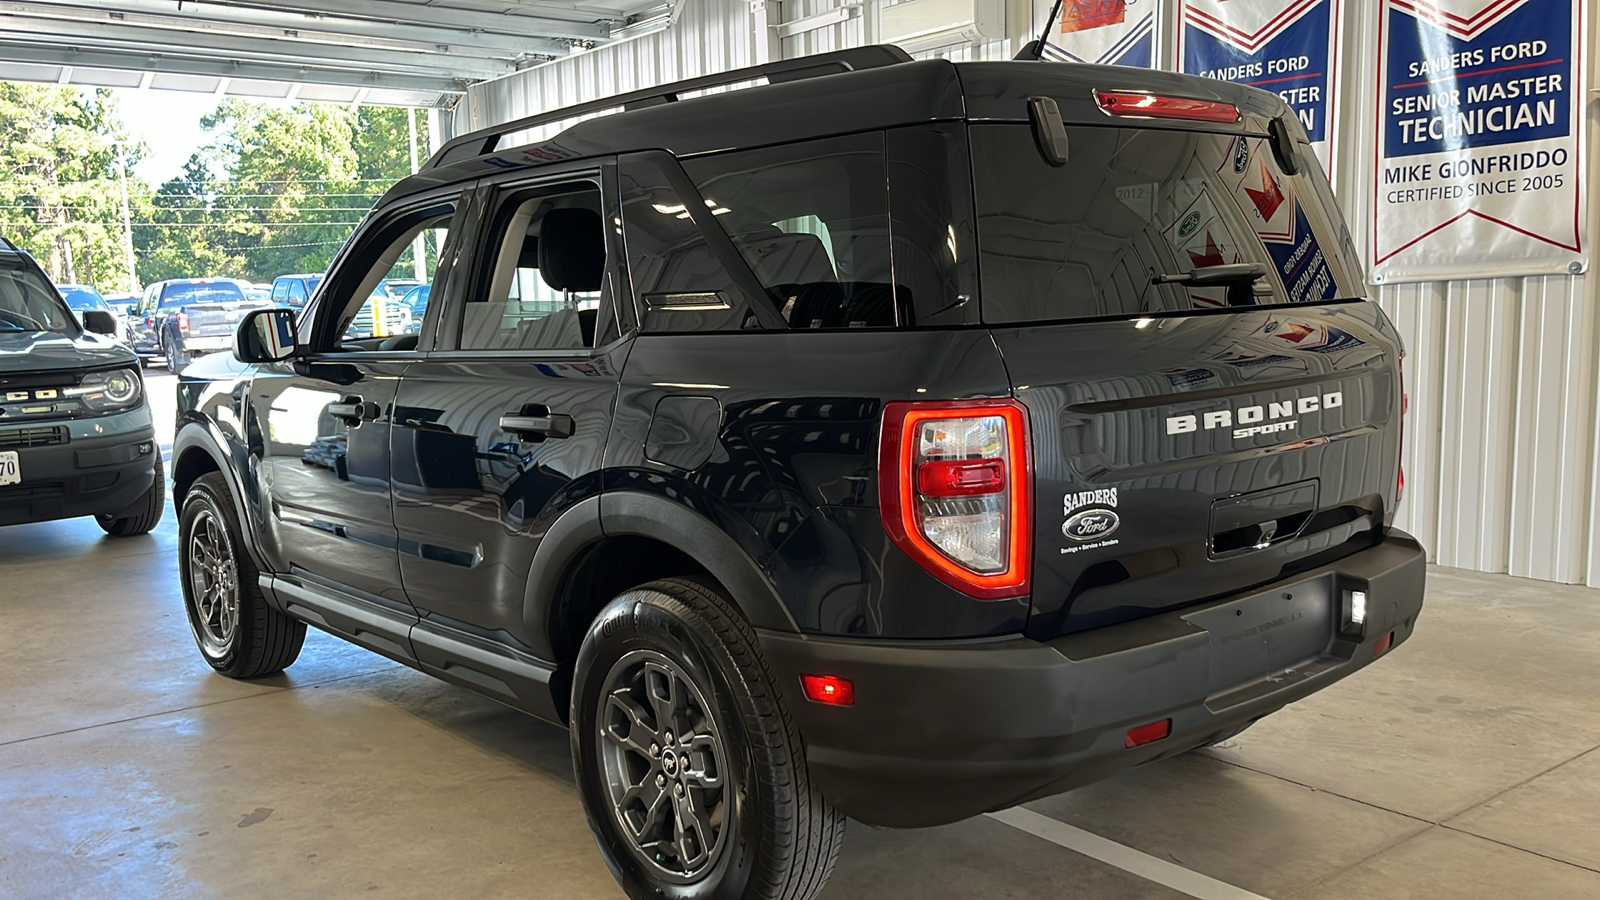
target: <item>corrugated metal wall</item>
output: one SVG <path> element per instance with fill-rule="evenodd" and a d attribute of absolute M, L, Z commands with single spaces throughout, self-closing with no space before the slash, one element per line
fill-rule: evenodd
<path fill-rule="evenodd" d="M 1600 416 L 1595 413 L 1600 394 L 1600 279 L 1582 275 L 1386 285 L 1372 291 L 1407 339 L 1407 383 L 1411 398 L 1405 453 L 1407 490 L 1396 522 L 1419 537 L 1440 564 L 1600 587 Z M 677 21 L 668 31 L 603 48 L 473 87 L 456 112 L 456 132 L 622 91 L 751 64 L 759 57 L 754 14 L 746 0 L 682 0 Z M 1361 247 L 1373 129 L 1348 126 L 1372 120 L 1377 72 L 1372 60 L 1379 0 L 1347 0 L 1341 136 L 1334 160 L 1336 187 Z M 885 0 L 865 0 L 846 20 L 797 34 L 767 45 L 784 59 L 876 41 L 877 15 Z M 1009 58 L 1029 36 L 1027 0 L 1013 0 L 1008 10 L 1008 39 L 982 45 L 961 45 L 925 54 L 960 60 Z M 767 0 L 768 23 L 793 22 L 837 9 L 839 0 Z M 1600 68 L 1591 52 L 1588 101 L 1590 184 L 1600 183 L 1600 157 L 1591 140 L 1600 124 Z M 1158 59 L 1172 67 L 1173 41 L 1158 37 Z M 1600 235 L 1600 203 L 1591 203 L 1590 235 Z M 1600 43 L 1600 18 L 1591 11 L 1590 49 Z M 1160 0 L 1167 23 L 1174 20 L 1176 0 Z"/>

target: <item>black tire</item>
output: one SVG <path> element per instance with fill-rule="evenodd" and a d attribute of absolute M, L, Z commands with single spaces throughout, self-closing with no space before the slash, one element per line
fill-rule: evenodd
<path fill-rule="evenodd" d="M 845 831 L 845 818 L 828 804 L 808 776 L 802 740 L 762 657 L 752 627 L 721 594 L 693 581 L 666 578 L 628 591 L 608 603 L 589 628 L 576 661 L 570 713 L 574 767 L 589 824 L 607 864 L 629 897 L 642 900 L 808 900 L 823 888 L 836 862 Z M 672 676 L 683 681 L 667 693 L 684 695 L 685 712 L 660 716 L 651 691 L 650 726 L 627 705 L 640 686 L 665 685 Z M 659 842 L 648 852 L 624 828 L 619 795 L 647 830 L 677 839 L 677 850 Z M 673 825 L 699 808 L 700 838 L 715 830 L 711 841 L 688 838 Z M 628 749 L 638 745 L 636 727 L 672 740 L 652 741 L 649 753 Z M 661 719 L 691 726 L 691 737 L 669 734 Z M 654 827 L 654 810 L 660 802 L 674 809 Z M 711 768 L 721 788 L 704 788 Z M 628 740 L 617 738 L 616 723 L 629 727 Z"/>
<path fill-rule="evenodd" d="M 181 341 L 175 336 L 169 335 L 166 344 L 166 366 L 171 374 L 177 374 L 192 361 L 189 356 L 182 348 Z"/>
<path fill-rule="evenodd" d="M 258 583 L 259 571 L 243 547 L 242 534 L 226 482 L 220 473 L 210 471 L 196 480 L 184 498 L 179 523 L 179 570 L 186 610 L 196 644 L 207 663 L 222 674 L 241 680 L 278 673 L 296 661 L 304 642 L 307 626 L 270 606 Z"/>
<path fill-rule="evenodd" d="M 116 537 L 127 537 L 147 534 L 158 524 L 164 512 L 166 496 L 164 471 L 161 459 L 158 454 L 154 461 L 155 465 L 153 483 L 142 499 L 128 510 L 123 510 L 119 513 L 131 513 L 124 515 L 114 513 L 95 516 L 96 522 L 109 535 Z"/>

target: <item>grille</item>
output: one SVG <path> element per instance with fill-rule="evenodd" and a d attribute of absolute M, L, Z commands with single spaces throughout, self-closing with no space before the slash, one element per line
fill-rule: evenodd
<path fill-rule="evenodd" d="M 68 439 L 67 429 L 60 426 L 0 429 L 0 449 L 11 449 L 65 444 Z"/>

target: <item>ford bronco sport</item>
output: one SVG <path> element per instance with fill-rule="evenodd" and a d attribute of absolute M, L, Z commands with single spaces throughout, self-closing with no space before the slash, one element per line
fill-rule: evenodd
<path fill-rule="evenodd" d="M 0 237 L 0 526 L 91 515 L 110 536 L 144 535 L 158 524 L 165 506 L 165 478 L 136 355 L 115 339 L 116 319 L 105 306 L 82 310 L 82 322 L 31 256 Z"/>
<path fill-rule="evenodd" d="M 1213 742 L 1368 665 L 1409 638 L 1423 602 L 1424 553 L 1391 523 L 1400 490 L 1402 348 L 1395 329 L 1365 294 L 1359 264 L 1304 131 L 1278 96 L 1233 84 L 1150 71 L 1052 63 L 913 61 L 895 48 L 868 47 L 697 79 L 533 117 L 455 139 L 386 195 L 341 252 L 304 312 L 252 312 L 235 338 L 243 372 L 183 379 L 176 450 L 183 588 L 195 637 L 208 663 L 234 678 L 267 675 L 294 662 L 308 624 L 569 729 L 578 784 L 601 853 L 632 897 L 805 898 L 819 890 L 838 855 L 845 816 L 885 826 L 930 826 L 1028 801 Z M 348 330 L 361 305 L 425 229 L 445 241 L 420 334 L 370 339 Z M 705 95 L 705 88 L 763 79 L 766 85 Z"/>

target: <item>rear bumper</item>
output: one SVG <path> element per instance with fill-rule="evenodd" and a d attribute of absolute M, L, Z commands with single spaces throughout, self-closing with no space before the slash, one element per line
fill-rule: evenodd
<path fill-rule="evenodd" d="M 919 643 L 848 640 L 763 632 L 760 639 L 804 738 L 811 775 L 832 803 L 850 816 L 872 824 L 913 827 L 941 824 L 1082 786 L 1126 768 L 1187 751 L 1327 686 L 1374 662 L 1374 644 L 1392 634 L 1392 646 L 1410 637 L 1422 605 L 1425 571 L 1424 551 L 1412 537 L 1394 530 L 1384 543 L 1329 565 L 1244 594 L 1042 643 L 1024 638 Z M 856 702 L 850 707 L 823 706 L 804 699 L 798 677 L 803 673 L 840 675 L 854 681 Z M 1364 589 L 1369 597 L 1366 630 L 1359 636 L 1341 634 L 1344 591 Z M 1129 750 L 1124 744 L 1128 728 L 1171 718 L 1170 736 Z M 1326 640 L 1306 653 L 1319 628 Z"/>
<path fill-rule="evenodd" d="M 187 354 L 218 352 L 232 349 L 233 337 L 231 333 L 217 336 L 191 336 L 182 338 L 182 346 Z"/>
<path fill-rule="evenodd" d="M 0 487 L 0 526 L 94 515 L 121 513 L 143 498 L 155 479 L 155 465 L 161 451 L 146 410 L 100 420 L 82 420 L 72 423 L 72 435 L 66 443 L 22 448 L 5 448 L 18 451 L 22 483 Z M 143 423 L 102 436 L 84 436 L 97 421 L 104 427 L 124 419 L 134 419 Z"/>

